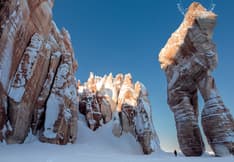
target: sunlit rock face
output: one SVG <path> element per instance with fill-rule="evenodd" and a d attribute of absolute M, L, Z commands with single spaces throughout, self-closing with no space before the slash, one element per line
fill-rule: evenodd
<path fill-rule="evenodd" d="M 206 10 L 201 4 L 194 2 L 189 8 L 185 16 L 183 21 L 179 27 L 171 36 L 162 50 L 159 55 L 159 62 L 167 77 L 168 89 L 168 103 L 172 111 L 173 111 L 176 123 L 177 135 L 180 147 L 183 153 L 188 156 L 198 156 L 202 154 L 204 150 L 204 146 L 200 131 L 198 124 L 198 115 L 197 92 L 199 90 L 205 102 L 205 106 L 202 112 L 202 125 L 209 144 L 217 156 L 224 156 L 230 154 L 234 154 L 234 125 L 233 118 L 228 109 L 224 105 L 222 100 L 217 91 L 214 80 L 210 73 L 217 66 L 217 53 L 215 45 L 212 40 L 212 33 L 216 23 L 216 15 L 212 12 Z"/>
<path fill-rule="evenodd" d="M 159 149 L 159 143 L 157 135 L 155 131 L 152 119 L 152 112 L 150 104 L 148 98 L 148 93 L 144 85 L 139 82 L 133 83 L 132 78 L 130 74 L 122 75 L 124 74 L 119 74 L 114 77 L 110 74 L 107 76 L 101 77 L 95 76 L 91 73 L 88 81 L 83 84 L 78 83 L 79 103 L 79 110 L 85 117 L 88 125 L 90 129 L 95 130 L 104 124 L 113 119 L 113 129 L 112 131 L 115 136 L 120 137 L 124 133 L 129 133 L 133 135 L 140 144 L 144 153 L 148 154 Z"/>
<path fill-rule="evenodd" d="M 15 0 L 9 1 L 3 0 L 0 4 L 0 141 L 4 140 L 8 143 L 23 143 L 29 132 L 39 135 L 39 139 L 44 142 L 60 144 L 65 144 L 69 142 L 75 142 L 77 130 L 77 110 L 78 106 L 76 86 L 76 81 L 74 76 L 77 66 L 74 55 L 69 34 L 65 29 L 59 31 L 52 19 L 52 14 L 53 0 Z"/>

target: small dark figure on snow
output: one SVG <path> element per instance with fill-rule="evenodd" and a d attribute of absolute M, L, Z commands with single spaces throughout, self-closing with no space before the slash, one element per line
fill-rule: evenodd
<path fill-rule="evenodd" d="M 175 149 L 174 152 L 175 157 L 177 157 L 177 151 Z"/>

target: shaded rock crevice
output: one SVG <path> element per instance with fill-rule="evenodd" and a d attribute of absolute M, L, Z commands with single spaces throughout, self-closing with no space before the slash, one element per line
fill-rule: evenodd
<path fill-rule="evenodd" d="M 49 61 L 50 63 L 47 72 L 47 77 L 44 83 L 39 96 L 36 102 L 36 107 L 34 111 L 34 115 L 32 123 L 32 131 L 35 136 L 39 130 L 39 134 L 40 134 L 44 131 L 44 127 L 43 126 L 45 121 L 46 103 L 48 102 L 49 96 L 49 95 L 52 91 L 52 87 L 55 81 L 55 77 L 57 73 L 59 64 L 61 64 L 61 56 L 57 57 L 56 58 L 53 52 L 52 53 Z M 54 50 L 52 49 L 52 51 L 56 51 Z"/>

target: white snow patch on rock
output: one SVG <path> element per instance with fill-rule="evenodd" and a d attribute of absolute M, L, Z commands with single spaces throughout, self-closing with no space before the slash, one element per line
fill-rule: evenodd
<path fill-rule="evenodd" d="M 44 127 L 45 127 L 44 136 L 50 138 L 55 138 L 56 136 L 56 135 L 53 131 L 54 124 L 58 117 L 59 113 L 59 109 L 61 101 L 60 100 L 58 96 L 57 96 L 53 93 L 52 92 L 47 102 L 46 109 L 46 117 Z"/>
<path fill-rule="evenodd" d="M 22 99 L 23 95 L 25 91 L 25 88 L 23 87 L 11 87 L 9 94 L 8 93 L 9 97 L 10 97 L 16 102 L 20 102 Z"/>

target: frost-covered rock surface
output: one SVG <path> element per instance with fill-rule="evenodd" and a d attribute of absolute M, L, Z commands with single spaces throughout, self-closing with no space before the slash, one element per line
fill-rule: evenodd
<path fill-rule="evenodd" d="M 52 13 L 53 1 L 49 0 L 33 0 L 29 1 L 21 0 L 14 0 L 8 1 L 4 0 L 0 2 L 0 140 L 9 143 L 23 143 L 29 132 L 34 134 L 38 134 L 40 141 L 59 144 L 64 144 L 75 141 L 77 132 L 77 112 L 78 104 L 76 86 L 76 81 L 74 75 L 77 65 L 74 55 L 69 34 L 65 29 L 59 31 L 52 19 Z"/>
<path fill-rule="evenodd" d="M 85 115 L 86 120 L 88 125 L 90 129 L 95 130 L 107 123 L 113 119 L 113 126 L 112 131 L 115 136 L 119 137 L 127 133 L 131 133 L 140 144 L 144 153 L 149 154 L 152 152 L 160 149 L 159 142 L 157 135 L 155 131 L 152 119 L 152 112 L 150 104 L 148 98 L 148 93 L 144 85 L 139 82 L 133 83 L 132 78 L 130 74 L 122 75 L 124 74 L 119 74 L 114 77 L 110 74 L 103 77 L 99 77 L 91 73 L 88 81 L 83 84 L 78 83 L 79 105 L 79 110 L 81 114 Z"/>
<path fill-rule="evenodd" d="M 217 53 L 215 45 L 212 40 L 212 33 L 216 23 L 216 15 L 212 12 L 208 11 L 198 3 L 194 2 L 189 8 L 182 23 L 176 31 L 171 36 L 162 50 L 159 55 L 159 60 L 161 67 L 166 73 L 168 84 L 168 103 L 171 109 L 174 113 L 176 123 L 178 140 L 183 153 L 188 156 L 197 156 L 202 154 L 204 150 L 204 146 L 200 131 L 198 124 L 198 115 L 197 92 L 199 90 L 204 100 L 205 104 L 202 114 L 202 125 L 209 144 L 217 156 L 224 156 L 230 154 L 234 154 L 234 123 L 233 118 L 229 111 L 225 106 L 221 98 L 218 93 L 213 77 L 211 75 L 211 71 L 217 66 Z"/>

